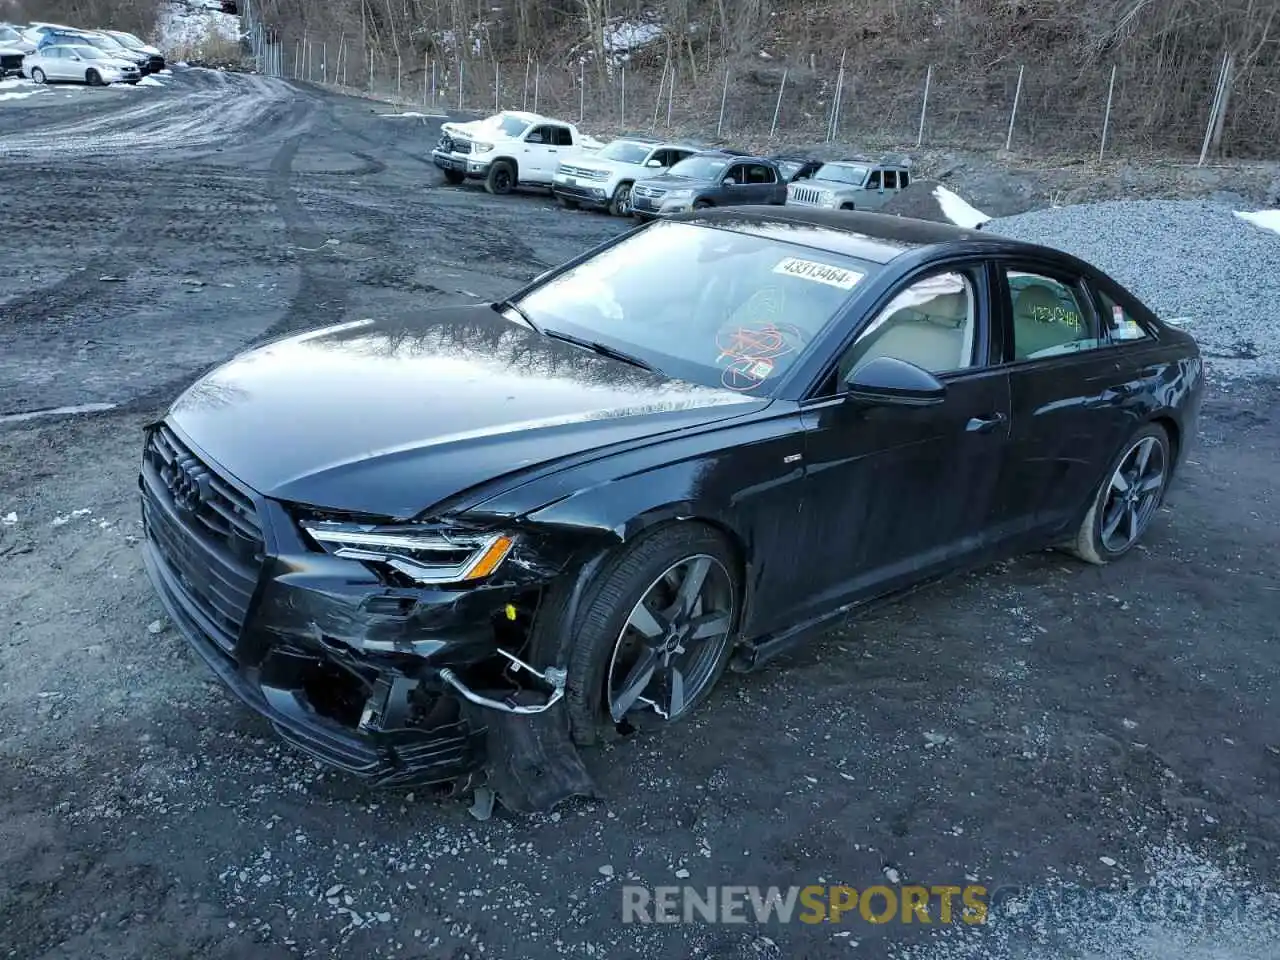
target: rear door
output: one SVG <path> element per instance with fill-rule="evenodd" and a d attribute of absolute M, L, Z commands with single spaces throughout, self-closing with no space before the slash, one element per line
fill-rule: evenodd
<path fill-rule="evenodd" d="M 1107 465 L 1136 424 L 1135 414 L 1127 404 L 1128 385 L 1134 374 L 1123 352 L 1112 348 L 1091 291 L 1082 278 L 1047 262 L 1030 258 L 998 260 L 996 272 L 1007 347 L 1004 366 L 1009 372 L 1013 415 L 1007 521 L 1021 531 L 1042 533 L 1074 524 Z"/>
<path fill-rule="evenodd" d="M 544 183 L 551 182 L 558 161 L 561 148 L 557 146 L 558 130 L 565 129 L 553 124 L 544 124 L 535 127 L 525 135 L 519 160 L 519 180 L 523 182 Z"/>

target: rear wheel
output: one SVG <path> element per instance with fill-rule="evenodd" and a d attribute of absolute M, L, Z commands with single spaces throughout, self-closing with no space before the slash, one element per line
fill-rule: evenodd
<path fill-rule="evenodd" d="M 734 556 L 721 535 L 699 523 L 679 523 L 659 527 L 625 547 L 588 588 L 576 625 L 556 631 L 568 647 L 556 661 L 567 663 L 566 703 L 575 740 L 583 745 L 594 742 L 609 731 L 627 727 L 648 717 L 670 722 L 684 718 L 705 700 L 723 673 L 730 656 L 739 613 L 741 591 Z"/>
<path fill-rule="evenodd" d="M 1115 460 L 1096 493 L 1091 506 L 1068 550 L 1087 562 L 1102 565 L 1121 557 L 1134 547 L 1149 526 L 1164 499 L 1172 459 L 1169 435 L 1160 425 L 1149 424 L 1133 435 Z"/>
<path fill-rule="evenodd" d="M 31 71 L 31 80 L 36 84 L 46 84 L 46 77 L 43 71 L 39 68 L 33 68 Z"/>
<path fill-rule="evenodd" d="M 453 185 L 459 185 L 463 183 L 465 179 L 465 175 L 459 171 L 453 170 L 445 170 L 443 173 L 446 183 Z"/>
<path fill-rule="evenodd" d="M 500 160 L 494 162 L 489 169 L 485 185 L 488 192 L 492 194 L 503 195 L 510 193 L 516 182 L 516 176 L 514 166 L 508 161 Z"/>

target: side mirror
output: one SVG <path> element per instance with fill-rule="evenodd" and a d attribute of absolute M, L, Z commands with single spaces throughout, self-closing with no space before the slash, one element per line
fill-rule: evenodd
<path fill-rule="evenodd" d="M 908 406 L 929 406 L 943 402 L 947 387 L 930 372 L 914 364 L 892 357 L 882 356 L 871 360 L 854 369 L 845 380 L 846 396 L 849 400 L 871 405 Z"/>
<path fill-rule="evenodd" d="M 650 159 L 645 162 L 644 166 L 648 168 L 661 168 L 663 165 L 659 160 L 655 159 Z"/>
<path fill-rule="evenodd" d="M 722 181 L 723 185 L 728 186 L 733 186 L 737 185 L 737 181 L 732 178 L 727 178 Z"/>

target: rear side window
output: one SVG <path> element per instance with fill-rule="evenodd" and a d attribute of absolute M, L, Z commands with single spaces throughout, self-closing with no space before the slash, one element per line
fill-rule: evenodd
<path fill-rule="evenodd" d="M 552 128 L 553 138 L 551 142 L 557 146 L 573 146 L 573 141 L 572 134 L 569 128 L 557 126 Z"/>
<path fill-rule="evenodd" d="M 1100 316 L 1110 340 L 1116 343 L 1147 339 L 1151 336 L 1125 309 L 1100 289 L 1097 293 Z"/>
<path fill-rule="evenodd" d="M 1099 348 L 1107 343 L 1097 329 L 1093 313 L 1085 308 L 1078 286 L 1038 273 L 1007 270 L 1006 275 L 1011 298 L 1015 360 L 1035 359 Z"/>

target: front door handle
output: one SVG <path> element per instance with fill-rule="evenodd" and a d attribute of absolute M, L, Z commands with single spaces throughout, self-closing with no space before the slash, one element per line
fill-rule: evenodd
<path fill-rule="evenodd" d="M 1006 421 L 1006 416 L 1002 413 L 996 413 L 986 417 L 976 417 L 969 420 L 966 426 L 966 431 L 973 433 L 988 433 Z"/>

